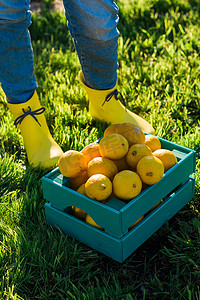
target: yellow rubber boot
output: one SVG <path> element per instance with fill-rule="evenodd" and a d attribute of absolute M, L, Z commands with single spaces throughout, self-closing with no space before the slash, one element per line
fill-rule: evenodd
<path fill-rule="evenodd" d="M 85 84 L 84 77 L 82 71 L 79 74 L 80 81 L 86 92 L 88 96 L 89 100 L 89 111 L 92 117 L 92 118 L 109 123 L 114 124 L 126 123 L 127 122 L 132 123 L 142 129 L 144 132 L 154 134 L 155 132 L 153 128 L 147 121 L 125 108 L 125 107 L 119 100 L 117 96 L 119 92 L 117 91 L 116 86 L 112 89 L 106 90 L 95 90 L 90 88 Z"/>
<path fill-rule="evenodd" d="M 29 163 L 35 167 L 40 166 L 44 168 L 48 168 L 56 166 L 57 163 L 60 156 L 63 152 L 56 142 L 54 140 L 51 135 L 45 119 L 44 112 L 45 108 L 41 107 L 36 90 L 31 99 L 24 103 L 17 104 L 13 104 L 7 103 L 8 107 L 13 115 L 15 119 L 15 123 L 19 128 L 23 137 L 23 139 L 27 154 Z"/>

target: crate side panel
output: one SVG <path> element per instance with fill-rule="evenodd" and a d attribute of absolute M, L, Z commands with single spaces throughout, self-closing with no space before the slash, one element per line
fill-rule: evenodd
<path fill-rule="evenodd" d="M 129 202 L 126 206 L 121 209 L 122 215 L 123 232 L 126 233 L 128 228 L 142 216 L 161 200 L 165 197 L 172 191 L 181 184 L 188 180 L 189 176 L 191 175 L 193 171 L 194 157 L 193 153 L 188 154 L 183 160 L 179 161 L 176 165 L 166 172 L 161 180 L 157 183 L 151 186 L 138 195 L 136 198 Z"/>
<path fill-rule="evenodd" d="M 82 209 L 86 212 L 93 218 L 96 223 L 104 228 L 106 232 L 116 237 L 120 237 L 123 236 L 121 214 L 122 213 L 114 209 L 99 202 L 89 198 L 66 187 L 56 184 L 47 178 L 43 180 L 43 194 L 45 199 L 50 202 L 52 206 L 61 210 L 64 211 L 67 207 L 74 206 L 78 207 Z"/>
<path fill-rule="evenodd" d="M 66 234 L 87 245 L 113 259 L 119 262 L 122 262 L 122 244 L 120 239 L 115 238 L 96 228 L 88 224 L 55 208 L 50 205 L 52 204 L 45 204 L 45 211 L 46 217 L 48 224 L 58 229 L 58 228 Z"/>
<path fill-rule="evenodd" d="M 166 223 L 165 222 L 171 218 L 190 201 L 191 201 L 194 196 L 195 184 L 195 180 L 191 177 L 184 185 L 167 199 L 159 206 L 147 216 L 134 228 L 126 235 L 122 238 L 123 244 L 123 258 L 124 260 L 143 243 L 154 233 L 162 226 Z"/>

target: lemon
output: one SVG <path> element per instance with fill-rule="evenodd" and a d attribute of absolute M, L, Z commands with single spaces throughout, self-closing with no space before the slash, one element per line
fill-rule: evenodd
<path fill-rule="evenodd" d="M 86 181 L 85 186 L 85 191 L 87 196 L 93 199 L 100 201 L 105 200 L 111 195 L 112 191 L 112 184 L 109 178 L 106 176 L 102 174 L 96 174 L 94 175 L 93 175 Z"/>
<path fill-rule="evenodd" d="M 144 143 L 145 139 L 145 135 L 142 129 L 131 123 L 125 122 L 127 123 L 115 124 L 108 126 L 104 132 L 104 136 L 105 136 L 112 133 L 116 133 L 120 134 L 126 138 L 130 146 L 134 144 L 141 143 L 141 144 Z"/>
<path fill-rule="evenodd" d="M 130 200 L 135 197 L 141 192 L 142 186 L 142 182 L 140 178 L 137 173 L 129 170 L 124 170 L 116 174 L 113 180 L 113 191 L 115 195 L 119 198 L 128 201 L 126 200 Z"/>
<path fill-rule="evenodd" d="M 91 217 L 91 216 L 87 214 L 85 220 L 87 223 L 101 230 L 105 229 L 97 224 L 96 223 Z"/>
<path fill-rule="evenodd" d="M 148 146 L 152 151 L 153 152 L 158 149 L 161 149 L 161 143 L 158 137 L 157 137 L 153 135 L 146 135 L 145 138 L 144 144 Z"/>
<path fill-rule="evenodd" d="M 118 172 L 122 171 L 123 170 L 129 170 L 130 168 L 126 160 L 126 157 L 123 157 L 123 158 L 116 160 L 112 160 L 115 164 L 117 166 Z"/>
<path fill-rule="evenodd" d="M 85 211 L 78 207 L 72 206 L 72 211 L 75 217 L 79 218 L 80 219 L 84 220 L 87 214 Z M 85 184 L 82 184 L 77 190 L 77 192 L 82 194 L 85 195 L 86 195 L 85 190 Z"/>
<path fill-rule="evenodd" d="M 86 195 L 85 188 L 85 184 L 82 184 L 77 190 L 77 192 L 83 195 Z"/>
<path fill-rule="evenodd" d="M 83 184 L 87 181 L 88 177 L 88 175 L 86 171 L 83 172 L 83 173 L 76 177 L 72 178 L 70 178 L 70 185 L 72 189 L 76 190 Z"/>
<path fill-rule="evenodd" d="M 75 217 L 78 217 L 76 218 L 84 220 L 86 217 L 87 213 L 83 210 L 78 207 L 72 206 L 72 211 Z"/>
<path fill-rule="evenodd" d="M 156 157 L 152 156 L 144 156 L 144 157 L 140 159 L 137 165 L 137 172 L 139 175 L 141 179 L 145 184 L 152 185 L 158 182 L 162 179 L 164 172 L 164 166 L 161 160 Z"/>
<path fill-rule="evenodd" d="M 114 177 L 118 171 L 118 170 L 114 162 L 111 160 L 107 158 L 103 157 L 97 157 L 93 159 L 88 163 L 87 172 L 88 176 L 90 177 L 95 174 L 101 174 L 105 175 L 111 180 L 113 180 Z"/>
<path fill-rule="evenodd" d="M 99 144 L 99 151 L 101 156 L 104 157 L 115 160 L 116 159 L 120 159 L 126 155 L 128 151 L 129 147 L 128 141 L 122 135 L 113 133 L 103 137 L 100 141 Z"/>
<path fill-rule="evenodd" d="M 82 155 L 83 153 L 87 161 L 88 164 L 93 158 L 98 157 L 100 156 L 99 149 L 99 144 L 97 143 L 92 143 L 84 147 L 81 151 Z"/>
<path fill-rule="evenodd" d="M 135 222 L 130 226 L 128 230 L 130 230 L 135 227 L 138 223 L 144 219 L 144 216 L 141 217 Z"/>
<path fill-rule="evenodd" d="M 160 200 L 160 201 L 149 210 L 149 214 L 151 212 L 155 209 L 161 204 L 163 203 L 163 199 Z"/>
<path fill-rule="evenodd" d="M 126 156 L 126 160 L 128 165 L 129 165 L 132 170 L 135 170 L 138 162 L 141 158 L 148 155 L 152 155 L 152 153 L 151 149 L 147 146 L 143 144 L 135 144 L 130 147 Z"/>
<path fill-rule="evenodd" d="M 165 172 L 175 165 L 177 163 L 177 159 L 175 155 L 172 151 L 165 149 L 159 149 L 153 152 L 153 156 L 157 157 L 158 158 L 162 161 L 164 166 L 164 170 Z"/>
<path fill-rule="evenodd" d="M 83 154 L 77 151 L 73 150 L 69 150 L 67 151 L 61 155 L 58 161 L 58 166 L 61 173 L 62 174 L 66 177 L 72 178 L 76 177 L 80 175 L 85 171 L 87 167 L 87 163 L 86 159 Z"/>

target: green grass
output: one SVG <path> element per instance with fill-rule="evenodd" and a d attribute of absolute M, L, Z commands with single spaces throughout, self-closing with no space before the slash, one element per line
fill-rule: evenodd
<path fill-rule="evenodd" d="M 0 299 L 95 299 L 200 299 L 200 217 L 199 190 L 200 174 L 199 168 L 200 134 L 200 62 L 199 58 L 200 50 L 200 5 L 198 0 L 122 0 L 117 2 L 120 9 L 119 69 L 118 76 L 119 89 L 127 100 L 129 108 L 148 120 L 156 129 L 156 135 L 197 151 L 196 187 L 194 199 L 129 257 L 122 265 L 118 263 L 48 226 L 45 219 L 41 178 L 47 171 L 31 168 L 28 164 L 21 136 L 14 126 L 12 117 L 4 101 L 4 92 L 0 90 L 1 105 L 0 110 L 1 119 L 0 138 Z M 88 105 L 85 93 L 80 86 L 77 75 L 80 67 L 71 38 L 68 31 L 64 14 L 44 10 L 40 15 L 33 15 L 31 30 L 32 41 L 35 57 L 35 72 L 39 85 L 38 92 L 42 104 L 46 106 L 46 118 L 52 134 L 64 151 L 71 149 L 79 150 L 84 146 L 100 137 L 107 125 L 92 120 L 88 112 Z"/>

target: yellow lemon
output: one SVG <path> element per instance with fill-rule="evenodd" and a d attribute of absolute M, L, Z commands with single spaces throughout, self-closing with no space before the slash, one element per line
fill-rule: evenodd
<path fill-rule="evenodd" d="M 58 166 L 61 173 L 66 177 L 73 178 L 78 176 L 83 173 L 86 169 L 87 167 L 87 163 L 86 159 L 83 154 L 77 151 L 73 150 L 69 150 L 67 151 L 61 155 L 58 161 Z"/>
<path fill-rule="evenodd" d="M 146 135 L 145 138 L 144 144 L 148 146 L 152 151 L 153 152 L 158 149 L 161 149 L 161 143 L 158 137 L 157 137 L 153 135 Z"/>
<path fill-rule="evenodd" d="M 91 161 L 93 158 L 98 157 L 100 156 L 99 149 L 99 144 L 97 143 L 92 143 L 88 145 L 81 150 L 81 153 L 84 154 L 85 157 L 87 161 L 88 164 L 90 160 Z"/>
<path fill-rule="evenodd" d="M 111 160 L 107 158 L 103 157 L 97 157 L 93 159 L 88 163 L 87 172 L 88 176 L 90 177 L 95 174 L 102 174 L 106 176 L 111 180 L 113 180 L 114 177 L 118 171 L 118 170 L 114 162 Z"/>
<path fill-rule="evenodd" d="M 116 174 L 113 180 L 113 191 L 115 195 L 119 198 L 128 201 L 126 200 L 130 200 L 135 197 L 141 192 L 142 186 L 142 182 L 140 178 L 137 173 L 134 172 L 129 170 L 125 170 Z"/>
<path fill-rule="evenodd" d="M 175 165 L 177 163 L 177 159 L 175 155 L 172 151 L 165 149 L 159 149 L 153 152 L 153 156 L 157 157 L 158 158 L 162 161 L 164 166 L 164 170 L 165 172 Z"/>
<path fill-rule="evenodd" d="M 83 195 L 86 195 L 85 188 L 85 184 L 82 184 L 77 190 L 77 192 Z"/>
<path fill-rule="evenodd" d="M 87 213 L 83 210 L 78 207 L 72 206 L 72 211 L 75 217 L 78 217 L 76 218 L 84 220 L 86 217 Z"/>
<path fill-rule="evenodd" d="M 160 201 L 149 210 L 149 214 L 151 212 L 159 206 L 163 201 L 163 199 L 160 200 Z"/>
<path fill-rule="evenodd" d="M 88 175 L 86 171 L 85 171 L 77 177 L 73 178 L 70 178 L 70 185 L 72 189 L 76 190 L 83 184 L 87 181 L 88 177 Z"/>
<path fill-rule="evenodd" d="M 141 143 L 141 144 L 144 143 L 145 138 L 145 134 L 144 133 L 140 128 L 135 125 L 131 123 L 125 122 L 127 123 L 115 124 L 108 126 L 104 132 L 104 136 L 108 136 L 107 135 L 112 133 L 116 133 L 120 134 L 126 138 L 130 146 L 134 144 Z"/>
<path fill-rule="evenodd" d="M 85 211 L 78 207 L 72 206 L 72 211 L 75 216 L 80 219 L 83 219 L 84 220 L 87 214 Z M 82 184 L 77 190 L 77 192 L 82 194 L 85 195 L 86 195 L 85 190 L 85 184 Z"/>
<path fill-rule="evenodd" d="M 117 166 L 118 172 L 122 171 L 123 170 L 129 170 L 130 168 L 126 160 L 126 157 L 123 157 L 123 158 L 116 160 L 112 160 L 115 164 Z"/>
<path fill-rule="evenodd" d="M 111 195 L 112 191 L 112 184 L 109 178 L 106 176 L 102 174 L 96 174 L 94 175 L 93 175 L 86 181 L 85 186 L 85 191 L 87 196 L 93 199 L 100 201 L 105 200 Z"/>
<path fill-rule="evenodd" d="M 140 159 L 137 165 L 137 172 L 139 175 L 141 179 L 145 184 L 152 185 L 158 182 L 162 179 L 164 172 L 164 166 L 161 160 L 156 157 L 152 156 L 144 156 L 144 157 Z"/>
<path fill-rule="evenodd" d="M 97 224 L 96 223 L 91 217 L 91 216 L 87 214 L 85 220 L 87 223 L 101 230 L 105 229 Z"/>
<path fill-rule="evenodd" d="M 100 141 L 99 144 L 99 151 L 101 156 L 104 157 L 115 160 L 116 159 L 120 159 L 126 155 L 128 151 L 129 147 L 128 141 L 122 135 L 113 133 L 103 137 Z"/>
<path fill-rule="evenodd" d="M 135 144 L 130 147 L 126 156 L 126 160 L 128 164 L 132 170 L 135 170 L 138 162 L 142 157 L 152 155 L 152 153 L 151 149 L 147 146 L 143 144 Z"/>
<path fill-rule="evenodd" d="M 141 217 L 135 222 L 130 226 L 128 230 L 130 230 L 134 227 L 141 221 L 144 219 L 144 216 Z"/>

